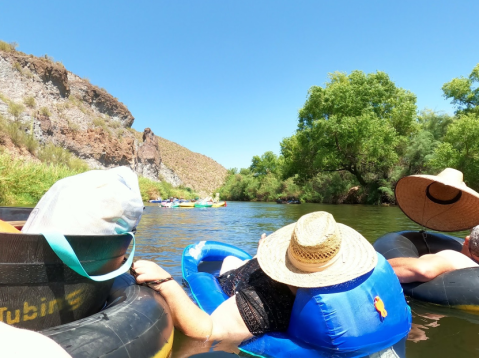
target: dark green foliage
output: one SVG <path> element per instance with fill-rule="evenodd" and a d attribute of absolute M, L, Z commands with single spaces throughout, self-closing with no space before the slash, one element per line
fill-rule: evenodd
<path fill-rule="evenodd" d="M 418 174 L 436 174 L 448 166 L 463 171 L 466 184 L 479 191 L 479 86 L 479 63 L 468 78 L 456 78 L 443 85 L 444 97 L 451 98 L 457 109 L 455 117 L 425 109 L 416 115 L 415 95 L 396 86 L 385 73 L 364 74 L 360 71 L 354 71 L 349 75 L 342 73 L 330 74 L 330 81 L 323 87 L 314 86 L 309 90 L 306 102 L 300 111 L 297 132 L 292 136 L 281 141 L 281 153 L 279 157 L 269 151 L 260 156 L 254 156 L 248 169 L 230 169 L 226 183 L 220 190 L 222 198 L 233 200 L 251 200 L 272 201 L 276 199 L 299 199 L 304 202 L 378 204 L 395 202 L 394 187 L 402 176 Z"/>
<path fill-rule="evenodd" d="M 144 177 L 138 177 L 139 185 L 142 198 L 145 202 L 151 199 L 155 199 L 159 197 L 166 198 L 174 197 L 179 198 L 188 199 L 192 199 L 198 196 L 191 188 L 182 186 L 175 188 L 170 184 L 164 181 L 157 182 L 151 180 Z"/>
<path fill-rule="evenodd" d="M 373 188 L 378 186 L 378 181 L 388 177 L 388 173 L 397 162 L 404 149 L 406 140 L 416 129 L 414 122 L 416 111 L 416 99 L 413 94 L 396 86 L 384 72 L 365 74 L 360 71 L 353 71 L 350 75 L 339 73 L 330 74 L 330 81 L 323 87 L 314 86 L 309 91 L 309 95 L 304 106 L 299 112 L 299 120 L 297 132 L 293 137 L 284 139 L 281 146 L 286 165 L 285 172 L 289 175 L 298 175 L 298 182 L 306 182 L 318 174 L 327 172 L 344 171 L 351 173 L 364 188 Z"/>
<path fill-rule="evenodd" d="M 476 86 L 479 82 L 479 64 L 477 64 L 472 71 L 468 78 L 461 77 L 455 78 L 449 82 L 444 84 L 442 88 L 444 93 L 444 97 L 452 99 L 452 102 L 457 108 L 456 114 L 467 113 L 472 113 L 479 114 L 479 87 Z"/>
<path fill-rule="evenodd" d="M 424 130 L 429 132 L 433 135 L 434 139 L 440 141 L 445 135 L 450 124 L 454 121 L 455 118 L 443 113 L 440 113 L 427 109 L 420 112 L 418 117 L 418 121 L 421 130 Z"/>
<path fill-rule="evenodd" d="M 479 120 L 479 116 L 472 113 L 466 115 L 462 115 L 450 125 L 446 135 L 442 143 L 440 143 L 434 152 L 430 162 L 430 167 L 437 172 L 441 171 L 444 167 L 451 167 L 459 170 L 463 172 L 465 182 L 474 189 L 479 189 Z"/>
<path fill-rule="evenodd" d="M 420 112 L 418 119 L 419 130 L 411 138 L 406 149 L 403 159 L 403 164 L 405 168 L 402 175 L 427 174 L 431 173 L 432 167 L 428 164 L 432 158 L 435 150 L 442 141 L 450 125 L 454 122 L 454 118 L 448 115 L 435 112 L 431 110 L 425 110 Z"/>
<path fill-rule="evenodd" d="M 257 156 L 253 157 L 251 166 L 249 168 L 251 172 L 257 175 L 266 175 L 270 173 L 276 174 L 280 174 L 281 163 L 281 159 L 277 156 L 271 151 L 266 151 L 261 157 Z"/>

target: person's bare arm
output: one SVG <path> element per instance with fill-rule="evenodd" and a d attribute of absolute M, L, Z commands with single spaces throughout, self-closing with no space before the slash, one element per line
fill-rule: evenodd
<path fill-rule="evenodd" d="M 388 260 L 401 283 L 420 282 L 426 282 L 431 280 L 439 275 L 456 269 L 456 267 L 446 258 L 433 254 L 427 254 L 429 255 L 424 255 L 419 258 L 396 258 Z"/>
<path fill-rule="evenodd" d="M 175 327 L 179 329 L 186 335 L 192 338 L 216 340 L 234 340 L 240 342 L 252 336 L 243 321 L 238 310 L 234 296 L 222 303 L 210 316 L 193 303 L 179 284 L 172 280 L 156 285 L 151 285 L 151 287 L 162 295 L 168 304 L 170 309 Z M 138 274 L 136 279 L 138 283 L 142 283 L 167 278 L 170 274 L 153 262 L 141 260 L 134 263 L 133 268 Z"/>

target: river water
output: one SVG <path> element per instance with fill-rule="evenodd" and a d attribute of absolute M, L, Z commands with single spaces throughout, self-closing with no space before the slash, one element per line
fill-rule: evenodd
<path fill-rule="evenodd" d="M 263 232 L 269 234 L 282 227 L 297 220 L 301 216 L 312 211 L 329 211 L 338 222 L 350 226 L 359 232 L 372 243 L 379 237 L 389 232 L 411 229 L 416 230 L 421 228 L 403 214 L 398 207 L 389 207 L 354 205 L 329 205 L 319 204 L 279 205 L 274 203 L 228 202 L 227 207 L 215 208 L 177 208 L 171 209 L 161 208 L 154 204 L 147 204 L 137 232 L 137 248 L 136 259 L 146 259 L 155 261 L 171 273 L 177 281 L 181 283 L 181 258 L 183 249 L 189 244 L 203 240 L 213 240 L 235 245 L 255 255 L 258 240 Z M 479 355 L 479 316 L 451 309 L 446 309 L 420 303 L 408 299 L 413 313 L 413 327 L 406 343 L 406 358 L 430 357 L 449 358 L 474 357 Z M 202 352 L 202 342 L 193 342 L 175 331 L 173 358 L 189 356 L 193 352 Z M 463 238 L 467 232 L 451 233 Z"/>

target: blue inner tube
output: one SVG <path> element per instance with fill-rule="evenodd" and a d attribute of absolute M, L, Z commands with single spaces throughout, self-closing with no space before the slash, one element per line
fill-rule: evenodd
<path fill-rule="evenodd" d="M 235 256 L 243 260 L 252 259 L 250 254 L 234 246 L 212 241 L 203 241 L 196 244 L 187 246 L 183 252 L 182 263 L 183 279 L 190 288 L 192 296 L 202 310 L 210 314 L 223 302 L 229 298 L 223 291 L 216 278 L 221 263 L 226 256 Z M 252 355 L 262 357 L 312 357 L 316 358 L 333 357 L 349 357 L 366 356 L 355 352 L 339 352 L 323 351 L 317 347 L 313 346 L 290 335 L 286 332 L 271 332 L 244 342 L 239 346 L 239 350 Z M 404 356 L 405 337 L 392 346 L 388 348 L 395 351 L 400 357 Z"/>
<path fill-rule="evenodd" d="M 418 300 L 452 308 L 479 312 L 479 267 L 475 268 L 468 268 L 445 273 L 428 282 L 418 282 L 402 284 L 404 294 Z M 446 249 L 460 251 L 464 240 L 456 237 L 439 233 L 412 231 L 402 231 L 387 234 L 379 238 L 373 245 L 377 252 L 381 253 L 386 259 L 405 257 L 412 257 L 416 258 L 426 254 L 432 254 Z"/>
<path fill-rule="evenodd" d="M 172 347 L 174 330 L 171 315 L 164 299 L 157 293 L 148 287 L 136 285 L 134 278 L 128 274 L 124 274 L 116 278 L 104 309 L 86 318 L 44 330 L 39 332 L 57 342 L 74 358 L 83 358 L 100 357 L 104 358 L 145 357 L 165 358 L 170 356 Z"/>

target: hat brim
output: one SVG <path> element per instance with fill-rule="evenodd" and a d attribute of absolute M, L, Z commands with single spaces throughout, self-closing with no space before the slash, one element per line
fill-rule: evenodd
<path fill-rule="evenodd" d="M 284 283 L 292 286 L 305 288 L 324 287 L 336 285 L 352 280 L 369 272 L 376 266 L 378 258 L 373 246 L 359 233 L 346 225 L 338 224 L 341 235 L 342 241 L 338 259 L 331 265 L 324 270 L 319 272 L 307 272 L 297 269 L 290 261 L 288 257 L 287 252 L 295 224 L 295 222 L 278 230 L 263 240 L 259 247 L 257 256 L 259 264 L 263 271 L 270 277 L 276 281 Z"/>
<path fill-rule="evenodd" d="M 456 185 L 443 180 L 439 177 L 430 175 L 414 175 L 399 179 L 395 189 L 396 200 L 398 205 L 405 215 L 420 225 L 433 230 L 448 232 L 466 230 L 470 229 L 479 224 L 479 194 L 465 185 Z M 428 185 L 437 182 L 456 189 L 462 192 L 460 199 L 452 204 L 441 204 L 431 201 L 427 196 L 426 192 Z"/>

